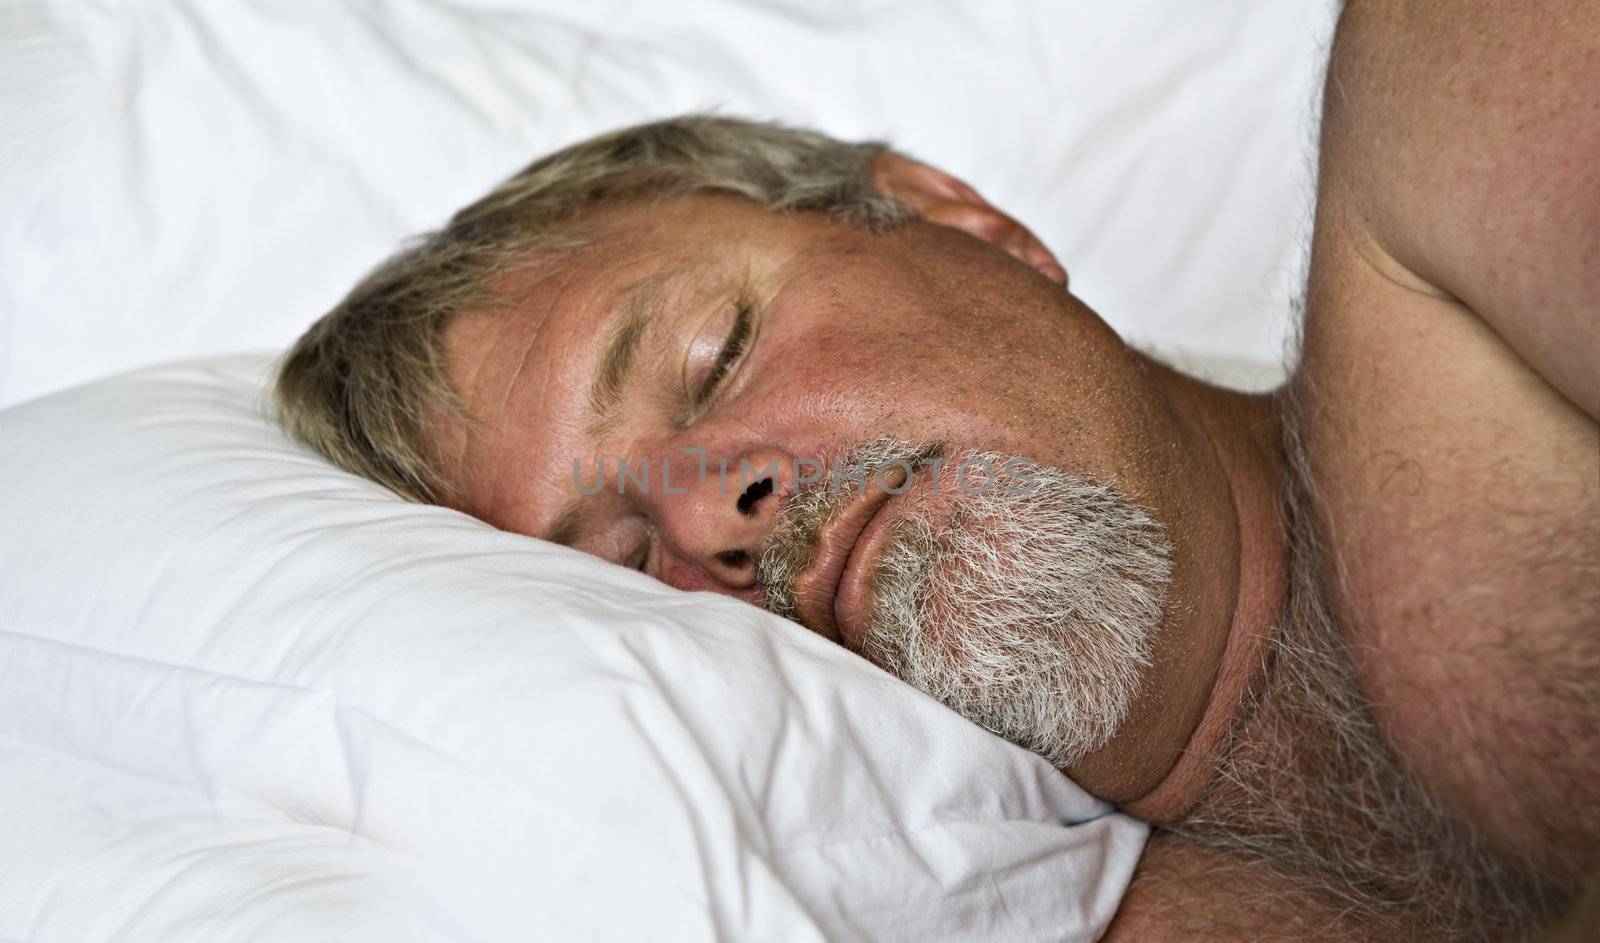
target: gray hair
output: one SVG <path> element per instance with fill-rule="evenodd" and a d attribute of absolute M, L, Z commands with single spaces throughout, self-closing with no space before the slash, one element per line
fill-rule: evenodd
<path fill-rule="evenodd" d="M 442 501 L 451 487 L 427 441 L 428 424 L 443 418 L 470 421 L 446 374 L 445 329 L 459 313 L 495 302 L 489 283 L 496 274 L 532 264 L 542 254 L 577 247 L 583 213 L 598 206 L 703 194 L 733 194 L 777 213 L 819 212 L 874 230 L 890 228 L 914 214 L 905 204 L 874 191 L 871 161 L 885 146 L 876 142 L 846 143 L 818 133 L 775 124 L 704 115 L 690 115 L 626 128 L 586 140 L 540 159 L 454 215 L 443 229 L 421 237 L 380 265 L 294 344 L 280 367 L 276 382 L 277 416 L 286 432 L 339 466 L 416 501 Z"/>
<path fill-rule="evenodd" d="M 940 447 L 880 438 L 861 444 L 839 460 L 843 466 L 869 470 L 919 467 L 924 459 L 938 454 L 952 468 L 984 468 L 982 490 L 951 490 L 939 515 L 916 503 L 898 513 L 872 576 L 872 613 L 855 648 L 866 658 L 978 724 L 1065 769 L 1108 742 L 1126 722 L 1152 659 L 1153 646 L 1164 622 L 1172 549 L 1164 528 L 1144 510 L 1097 481 L 1017 457 L 971 450 L 948 454 Z M 814 561 L 821 530 L 855 499 L 861 488 L 833 480 L 802 487 L 780 510 L 759 562 L 759 576 L 770 610 L 792 619 L 799 617 L 795 581 Z"/>

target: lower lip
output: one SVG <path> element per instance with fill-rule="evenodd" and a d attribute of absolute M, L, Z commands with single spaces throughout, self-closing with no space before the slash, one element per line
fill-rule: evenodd
<path fill-rule="evenodd" d="M 892 513 L 888 509 L 898 496 L 890 496 L 877 510 L 864 527 L 846 560 L 834 601 L 834 616 L 841 638 L 849 643 L 858 644 L 863 636 L 870 611 L 872 581 L 876 571 L 876 560 L 891 532 Z"/>

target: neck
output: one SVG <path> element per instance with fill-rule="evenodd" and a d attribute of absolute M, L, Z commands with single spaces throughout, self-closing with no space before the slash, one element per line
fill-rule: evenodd
<path fill-rule="evenodd" d="M 1282 508 L 1285 467 L 1278 402 L 1272 396 L 1224 390 L 1157 365 L 1156 374 L 1176 412 L 1194 429 L 1203 447 L 1209 447 L 1225 477 L 1236 524 L 1237 575 L 1231 617 L 1225 621 L 1226 636 L 1211 693 L 1188 742 L 1166 775 L 1155 787 L 1122 808 L 1131 814 L 1156 824 L 1177 820 L 1198 802 L 1225 749 L 1229 735 L 1253 692 L 1264 680 L 1268 646 L 1283 612 L 1287 579 L 1287 546 Z"/>

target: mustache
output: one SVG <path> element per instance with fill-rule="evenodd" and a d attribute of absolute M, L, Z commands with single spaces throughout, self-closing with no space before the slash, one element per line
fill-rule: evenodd
<path fill-rule="evenodd" d="M 816 558 L 823 529 L 840 515 L 862 492 L 867 481 L 890 468 L 902 467 L 910 471 L 907 484 L 924 463 L 949 456 L 948 446 L 941 442 L 910 443 L 890 437 L 879 437 L 856 445 L 839 454 L 832 467 L 849 471 L 845 474 L 833 474 L 798 487 L 779 511 L 757 562 L 757 580 L 764 593 L 768 609 L 785 618 L 796 619 L 794 583 Z"/>

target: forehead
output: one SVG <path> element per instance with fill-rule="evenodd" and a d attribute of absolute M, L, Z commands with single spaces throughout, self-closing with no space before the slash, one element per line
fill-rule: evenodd
<path fill-rule="evenodd" d="M 577 338 L 604 332 L 607 316 L 634 285 L 647 280 L 661 285 L 711 280 L 724 271 L 798 245 L 810 237 L 837 235 L 834 222 L 770 213 L 745 200 L 726 196 L 695 196 L 597 209 L 585 214 L 578 227 L 579 246 L 501 273 L 490 281 L 496 302 L 456 318 L 445 333 L 447 350 L 470 347 L 472 338 L 491 331 L 503 334 L 527 331 L 551 335 L 548 350 L 563 355 Z"/>
<path fill-rule="evenodd" d="M 578 247 L 531 259 L 528 264 L 497 274 L 489 284 L 495 300 L 480 309 L 461 313 L 446 329 L 444 342 L 451 381 L 479 419 L 486 420 L 504 404 L 488 398 L 513 378 L 535 372 L 548 373 L 552 382 L 594 366 L 586 355 L 596 353 L 607 334 L 630 309 L 626 302 L 647 292 L 656 302 L 677 301 L 677 296 L 721 282 L 767 253 L 788 220 L 739 199 L 728 197 L 692 197 L 596 210 L 580 222 Z"/>
<path fill-rule="evenodd" d="M 444 341 L 449 373 L 458 393 L 472 403 L 508 371 L 525 373 L 534 366 L 575 369 L 586 366 L 582 353 L 599 345 L 631 290 L 648 283 L 661 295 L 694 294 L 764 267 L 773 268 L 791 256 L 819 251 L 855 251 L 860 246 L 842 246 L 863 235 L 853 227 L 815 214 L 775 214 L 739 197 L 699 195 L 604 208 L 585 215 L 579 227 L 580 246 L 505 272 L 490 281 L 496 300 L 482 309 L 461 313 L 446 329 Z"/>

